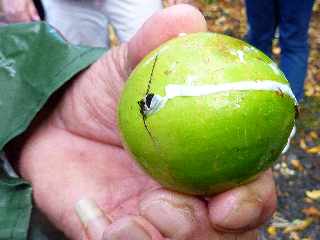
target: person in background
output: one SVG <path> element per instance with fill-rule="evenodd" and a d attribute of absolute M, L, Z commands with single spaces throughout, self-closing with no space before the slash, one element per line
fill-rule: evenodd
<path fill-rule="evenodd" d="M 246 39 L 249 43 L 261 50 L 269 56 L 272 57 L 272 42 L 277 28 L 279 29 L 281 53 L 280 60 L 280 68 L 284 73 L 289 82 L 296 97 L 299 102 L 303 99 L 304 91 L 304 82 L 306 75 L 308 60 L 308 54 L 309 50 L 308 41 L 308 29 L 313 7 L 314 0 L 264 0 L 260 1 L 252 0 L 245 0 L 246 9 L 249 28 Z"/>
<path fill-rule="evenodd" d="M 109 47 L 108 39 L 107 27 L 110 23 L 115 29 L 120 42 L 128 42 L 129 40 L 149 17 L 158 10 L 162 8 L 162 0 L 128 0 L 124 1 L 114 0 L 93 0 L 89 1 L 85 0 L 42 0 L 42 5 L 45 11 L 46 20 L 54 27 L 59 30 L 68 41 L 75 44 L 82 44 L 97 47 Z M 40 0 L 33 1 L 31 0 L 2 0 L 2 5 L 4 13 L 9 23 L 37 21 L 41 19 L 35 5 L 41 8 Z"/>

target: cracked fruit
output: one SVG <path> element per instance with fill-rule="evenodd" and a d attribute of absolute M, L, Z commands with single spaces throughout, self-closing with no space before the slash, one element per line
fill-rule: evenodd
<path fill-rule="evenodd" d="M 197 195 L 211 195 L 232 188 L 249 181 L 268 168 L 279 155 L 286 144 L 295 119 L 296 102 L 285 76 L 267 56 L 253 47 L 239 40 L 224 35 L 209 33 L 196 33 L 171 39 L 145 57 L 130 75 L 121 97 L 118 114 L 119 118 L 118 124 L 125 145 L 145 171 L 166 188 L 180 192 Z"/>

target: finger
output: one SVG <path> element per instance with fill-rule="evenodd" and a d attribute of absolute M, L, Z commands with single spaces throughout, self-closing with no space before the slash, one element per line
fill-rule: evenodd
<path fill-rule="evenodd" d="M 250 231 L 242 233 L 235 233 L 237 234 L 231 233 L 224 233 L 219 236 L 219 238 L 212 238 L 215 240 L 255 240 L 259 239 L 259 235 L 258 231 L 254 230 L 252 231 Z"/>
<path fill-rule="evenodd" d="M 209 214 L 212 225 L 218 229 L 226 231 L 244 231 L 249 229 L 253 229 L 266 221 L 272 214 L 275 210 L 276 206 L 276 194 L 275 187 L 271 171 L 269 170 L 258 177 L 258 179 L 251 183 L 228 191 L 212 198 L 209 202 Z"/>
<path fill-rule="evenodd" d="M 111 219 L 105 216 L 103 212 L 92 199 L 81 199 L 76 205 L 75 210 L 82 224 L 86 234 L 90 240 L 99 240 L 103 239 L 103 236 L 104 232 L 109 224 L 111 223 Z"/>
<path fill-rule="evenodd" d="M 8 22 L 11 23 L 27 22 L 31 21 L 31 19 L 28 13 L 24 11 L 20 11 L 22 12 L 16 12 L 8 13 L 6 16 Z"/>
<path fill-rule="evenodd" d="M 208 213 L 204 203 L 197 198 L 163 190 L 156 190 L 145 196 L 140 205 L 140 214 L 159 230 L 161 234 L 165 237 L 176 240 L 186 240 L 209 239 L 213 234 L 208 218 L 207 219 Z"/>
<path fill-rule="evenodd" d="M 143 217 L 133 216 L 127 216 L 116 221 L 109 226 L 104 233 L 103 240 L 129 240 L 127 239 L 134 240 L 158 240 L 163 238 L 159 232 L 149 223 Z"/>
<path fill-rule="evenodd" d="M 161 234 L 149 223 L 144 219 L 142 217 L 130 216 L 119 219 L 114 222 L 104 214 L 102 210 L 97 206 L 96 202 L 90 199 L 81 199 L 77 204 L 75 208 L 77 214 L 82 224 L 85 231 L 85 235 L 82 239 L 95 240 L 137 240 L 141 240 L 162 239 Z"/>
<path fill-rule="evenodd" d="M 41 20 L 39 16 L 38 12 L 33 2 L 31 0 L 28 5 L 28 12 L 31 20 L 34 21 L 39 21 Z"/>
<path fill-rule="evenodd" d="M 183 5 L 178 5 L 167 8 L 160 11 L 155 14 L 148 20 L 131 40 L 129 43 L 129 51 L 128 53 L 130 61 L 130 64 L 132 68 L 149 52 L 157 47 L 161 44 L 170 39 L 176 37 L 181 33 L 203 32 L 207 30 L 206 22 L 202 14 L 195 8 L 189 5 L 185 5 L 181 4 Z"/>
<path fill-rule="evenodd" d="M 121 46 L 110 51 L 95 64 L 93 68 L 103 66 L 105 71 L 106 71 L 113 76 L 119 76 L 119 78 L 125 80 L 128 76 L 130 72 L 143 57 L 162 43 L 172 38 L 177 36 L 181 33 L 188 33 L 206 31 L 207 29 L 205 20 L 202 14 L 196 9 L 188 5 L 178 5 L 180 6 L 175 6 L 161 10 L 149 18 L 146 22 L 129 42 L 128 44 L 121 45 Z M 112 81 L 116 84 L 122 84 L 122 81 Z M 114 89 L 121 89 L 121 87 L 115 86 Z M 117 93 L 118 97 L 120 93 L 117 91 L 112 91 Z"/>

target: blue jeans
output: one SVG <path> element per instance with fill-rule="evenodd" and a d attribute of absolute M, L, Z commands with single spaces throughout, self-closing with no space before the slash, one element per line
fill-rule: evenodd
<path fill-rule="evenodd" d="M 280 60 L 280 68 L 284 73 L 289 82 L 294 93 L 298 101 L 302 100 L 304 93 L 304 82 L 307 70 L 309 50 L 308 39 L 308 33 L 309 23 L 312 11 L 314 0 L 245 0 L 246 6 L 249 29 L 246 38 L 248 42 L 262 51 L 271 57 L 272 53 L 272 41 L 277 27 L 279 28 L 281 53 Z"/>

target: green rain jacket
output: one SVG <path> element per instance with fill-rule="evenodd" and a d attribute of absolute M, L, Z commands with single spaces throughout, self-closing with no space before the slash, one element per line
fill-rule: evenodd
<path fill-rule="evenodd" d="M 12 139 L 26 130 L 32 120 L 53 93 L 80 71 L 84 69 L 101 57 L 107 49 L 72 45 L 64 40 L 53 28 L 43 22 L 26 24 L 17 24 L 0 26 L 0 150 Z M 32 187 L 29 183 L 18 177 L 9 176 L 0 163 L 0 240 L 51 239 L 44 236 L 39 231 L 33 230 L 36 226 L 30 226 L 31 213 L 33 212 L 32 201 Z"/>

